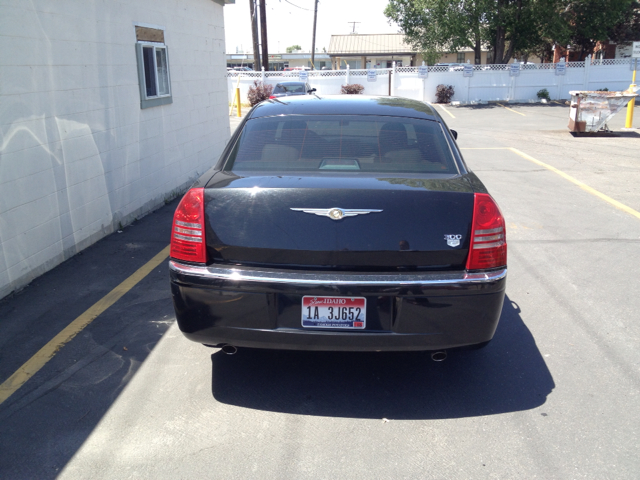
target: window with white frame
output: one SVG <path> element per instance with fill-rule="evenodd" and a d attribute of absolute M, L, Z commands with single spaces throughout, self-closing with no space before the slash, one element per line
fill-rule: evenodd
<path fill-rule="evenodd" d="M 465 53 L 463 52 L 458 52 L 457 55 L 457 63 L 465 63 Z"/>
<path fill-rule="evenodd" d="M 169 67 L 168 49 L 164 42 L 164 31 L 152 28 L 136 26 L 136 33 L 137 39 L 136 50 L 141 102 L 141 109 L 172 103 Z"/>

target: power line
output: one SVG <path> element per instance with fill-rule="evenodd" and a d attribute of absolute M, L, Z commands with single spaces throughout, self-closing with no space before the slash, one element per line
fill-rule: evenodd
<path fill-rule="evenodd" d="M 313 10 L 301 7 L 292 3 L 289 0 L 285 0 L 286 3 L 288 3 L 293 6 L 303 10 L 309 11 L 313 11 Z"/>

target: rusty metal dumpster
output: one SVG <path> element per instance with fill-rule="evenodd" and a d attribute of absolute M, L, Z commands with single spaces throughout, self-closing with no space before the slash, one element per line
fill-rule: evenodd
<path fill-rule="evenodd" d="M 571 99 L 571 103 L 568 128 L 572 132 L 596 132 L 600 130 L 608 130 L 607 123 L 614 115 L 624 108 L 631 99 L 638 95 L 629 91 L 621 92 L 593 91 L 570 91 Z"/>

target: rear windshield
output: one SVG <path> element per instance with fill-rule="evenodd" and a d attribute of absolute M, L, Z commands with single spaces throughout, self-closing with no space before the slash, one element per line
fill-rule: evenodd
<path fill-rule="evenodd" d="M 319 115 L 315 116 L 296 116 L 259 118 L 248 121 L 233 151 L 226 162 L 224 170 L 243 171 L 349 171 L 419 173 L 426 172 L 452 174 L 457 174 L 458 170 L 440 124 L 434 121 L 399 117 L 355 116 L 339 116 Z"/>
<path fill-rule="evenodd" d="M 281 93 L 305 93 L 305 85 L 301 83 L 302 84 L 277 84 L 273 91 L 274 94 Z"/>

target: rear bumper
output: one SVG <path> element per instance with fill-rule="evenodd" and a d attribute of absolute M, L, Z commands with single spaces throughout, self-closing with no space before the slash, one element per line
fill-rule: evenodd
<path fill-rule="evenodd" d="M 504 299 L 507 269 L 479 273 L 451 272 L 416 274 L 399 274 L 281 271 L 265 269 L 219 266 L 198 267 L 170 261 L 171 288 L 179 327 L 188 339 L 208 345 L 228 344 L 240 347 L 311 350 L 374 351 L 433 350 L 474 345 L 490 341 L 497 326 Z M 367 298 L 367 329 L 362 331 L 310 330 L 301 327 L 301 302 L 304 295 L 362 296 Z"/>

